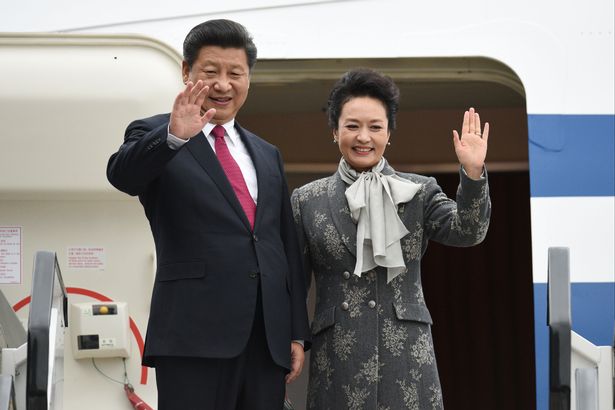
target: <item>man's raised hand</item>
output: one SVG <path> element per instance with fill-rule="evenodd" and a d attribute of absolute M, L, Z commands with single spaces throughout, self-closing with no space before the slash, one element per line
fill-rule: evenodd
<path fill-rule="evenodd" d="M 176 137 L 187 140 L 197 135 L 210 120 L 214 117 L 216 110 L 212 108 L 203 113 L 202 106 L 209 92 L 209 87 L 205 85 L 202 80 L 198 80 L 196 84 L 189 81 L 186 86 L 177 96 L 174 102 L 170 118 L 169 132 Z"/>

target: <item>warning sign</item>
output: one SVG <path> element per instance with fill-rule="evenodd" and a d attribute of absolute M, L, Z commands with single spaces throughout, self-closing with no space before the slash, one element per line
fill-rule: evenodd
<path fill-rule="evenodd" d="M 78 269 L 101 270 L 105 270 L 105 251 L 103 247 L 93 247 L 85 246 L 83 247 L 71 247 L 67 248 L 67 267 L 70 269 Z"/>
<path fill-rule="evenodd" d="M 0 284 L 17 284 L 21 283 L 21 271 L 22 265 L 21 261 L 22 237 L 22 227 L 4 227 L 0 226 Z"/>

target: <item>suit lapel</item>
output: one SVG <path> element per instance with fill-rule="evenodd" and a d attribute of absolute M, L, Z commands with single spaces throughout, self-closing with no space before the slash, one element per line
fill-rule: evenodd
<path fill-rule="evenodd" d="M 346 185 L 341 179 L 337 171 L 329 180 L 328 195 L 329 208 L 333 222 L 345 245 L 354 257 L 356 257 L 356 234 L 357 226 L 353 221 L 351 217 L 350 212 L 345 195 Z"/>
<path fill-rule="evenodd" d="M 256 138 L 248 131 L 243 128 L 235 121 L 235 126 L 240 136 L 250 155 L 256 172 L 258 192 L 258 201 L 256 209 L 255 222 L 255 228 L 258 226 L 265 208 L 267 199 L 272 196 L 269 194 L 271 185 L 267 182 L 271 173 L 270 169 L 269 162 L 263 152 L 262 148 L 257 142 Z"/>
<path fill-rule="evenodd" d="M 202 131 L 199 135 L 191 139 L 186 145 L 186 147 L 194 157 L 202 168 L 206 171 L 214 182 L 218 187 L 233 209 L 241 219 L 248 229 L 250 229 L 249 222 L 235 194 L 226 175 L 209 143 Z"/>

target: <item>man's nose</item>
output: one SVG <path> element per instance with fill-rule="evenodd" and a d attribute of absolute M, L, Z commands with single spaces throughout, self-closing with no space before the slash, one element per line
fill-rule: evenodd
<path fill-rule="evenodd" d="M 224 92 L 228 91 L 231 87 L 229 79 L 227 76 L 221 75 L 216 80 L 214 84 L 214 89 L 217 91 Z"/>

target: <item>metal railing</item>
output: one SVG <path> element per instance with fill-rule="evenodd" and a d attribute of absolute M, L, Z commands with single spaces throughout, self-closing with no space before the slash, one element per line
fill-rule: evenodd
<path fill-rule="evenodd" d="M 615 388 L 615 348 L 608 346 L 596 346 L 573 331 L 571 324 L 571 292 L 568 248 L 548 248 L 548 307 L 549 343 L 549 410 L 615 410 L 615 399 L 613 395 Z"/>
<path fill-rule="evenodd" d="M 9 375 L 0 375 L 0 410 L 12 410 L 16 409 L 14 388 L 13 377 Z"/>
<path fill-rule="evenodd" d="M 548 308 L 547 312 L 549 329 L 549 410 L 570 410 L 571 360 L 571 320 L 570 295 L 569 248 L 556 247 L 548 249 Z"/>
<path fill-rule="evenodd" d="M 35 257 L 30 309 L 28 323 L 26 397 L 26 410 L 49 410 L 54 408 L 54 390 L 61 387 L 63 375 L 64 329 L 68 324 L 67 311 L 67 296 L 55 252 L 38 251 Z"/>

